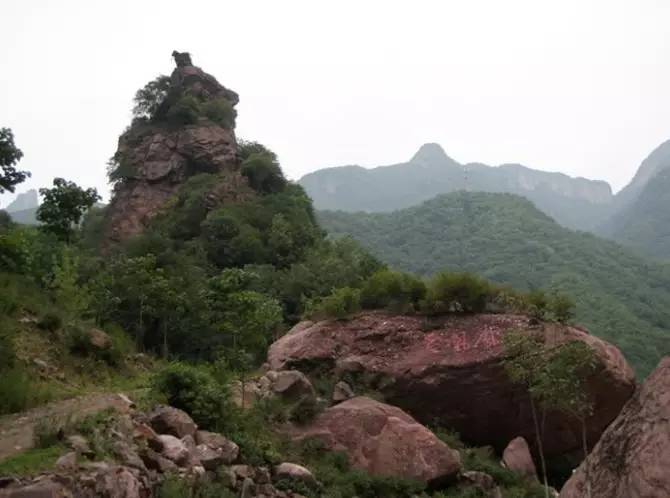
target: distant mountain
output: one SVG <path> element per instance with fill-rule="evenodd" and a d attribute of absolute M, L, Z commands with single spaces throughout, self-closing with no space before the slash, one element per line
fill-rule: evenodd
<path fill-rule="evenodd" d="M 636 250 L 641 253 L 657 259 L 670 260 L 670 140 L 663 143 L 644 160 L 630 184 L 617 194 L 614 201 L 613 214 L 604 224 L 599 227 L 598 232 Z"/>
<path fill-rule="evenodd" d="M 37 225 L 38 223 L 37 218 L 36 220 L 37 207 L 27 209 L 9 212 L 11 219 L 16 223 L 28 225 Z"/>
<path fill-rule="evenodd" d="M 39 204 L 38 195 L 37 190 L 32 189 L 18 195 L 4 210 L 10 213 L 31 209 L 37 208 Z"/>
<path fill-rule="evenodd" d="M 334 236 L 349 235 L 360 242 L 376 256 L 396 268 L 428 275 L 443 269 L 477 272 L 494 281 L 523 289 L 547 288 L 561 290 L 573 296 L 577 303 L 578 321 L 587 326 L 595 334 L 617 344 L 636 367 L 638 374 L 646 375 L 663 355 L 670 354 L 670 267 L 649 261 L 616 244 L 586 233 L 576 232 L 562 227 L 523 198 L 514 195 L 459 192 L 440 196 L 418 206 L 390 213 L 351 213 L 323 211 L 317 214 L 322 226 Z"/>
<path fill-rule="evenodd" d="M 506 164 L 496 167 L 475 163 L 463 165 L 450 158 L 438 144 L 424 144 L 409 162 L 369 169 L 358 166 L 348 166 L 323 169 L 304 176 L 299 181 L 313 200 L 317 209 L 325 209 L 349 211 L 386 212 L 413 206 L 441 194 L 460 190 L 519 194 L 528 198 L 541 210 L 565 226 L 577 229 L 590 230 L 602 223 L 609 216 L 612 197 L 611 187 L 605 182 L 570 177 L 564 174 L 539 171 L 516 164 Z"/>

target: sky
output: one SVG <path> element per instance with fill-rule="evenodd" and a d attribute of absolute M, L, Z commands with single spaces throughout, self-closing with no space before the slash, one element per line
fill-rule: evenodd
<path fill-rule="evenodd" d="M 292 179 L 324 167 L 353 164 L 369 167 L 407 161 L 424 142 L 437 142 L 458 162 L 520 163 L 533 168 L 608 181 L 616 191 L 628 182 L 645 156 L 670 136 L 670 35 L 670 3 L 666 0 L 442 0 L 386 1 L 256 0 L 176 1 L 2 0 L 0 40 L 0 126 L 9 126 L 25 156 L 19 167 L 32 172 L 32 178 L 17 188 L 17 192 L 48 186 L 56 175 L 96 189 L 109 199 L 105 164 L 115 151 L 118 136 L 129 123 L 134 91 L 159 74 L 169 74 L 173 68 L 171 50 L 190 51 L 194 62 L 239 94 L 237 137 L 259 141 L 277 152 L 286 175 Z M 0 205 L 6 205 L 14 195 L 0 195 Z"/>

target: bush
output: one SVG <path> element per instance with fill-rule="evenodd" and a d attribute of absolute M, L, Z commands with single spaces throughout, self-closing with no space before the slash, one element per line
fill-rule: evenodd
<path fill-rule="evenodd" d="M 386 308 L 398 312 L 408 312 L 413 311 L 426 294 L 426 287 L 423 281 L 411 275 L 384 269 L 375 273 L 365 282 L 361 291 L 361 304 L 363 308 Z"/>
<path fill-rule="evenodd" d="M 16 358 L 13 340 L 8 333 L 0 332 L 0 372 L 11 369 L 15 364 Z"/>
<path fill-rule="evenodd" d="M 443 272 L 438 274 L 429 282 L 426 299 L 423 304 L 424 311 L 431 313 L 462 312 L 481 312 L 485 310 L 488 302 L 495 294 L 495 289 L 485 280 L 478 276 L 467 273 L 451 273 Z"/>
<path fill-rule="evenodd" d="M 17 367 L 7 370 L 3 370 L 0 376 L 0 415 L 20 412 L 42 403 L 49 401 L 52 397 L 52 393 L 48 390 L 40 387 L 34 384 L 26 373 Z"/>
<path fill-rule="evenodd" d="M 237 115 L 236 111 L 228 100 L 224 98 L 219 98 L 203 104 L 203 112 L 206 117 L 215 123 L 218 124 L 224 128 L 233 129 L 235 126 L 235 120 Z"/>
<path fill-rule="evenodd" d="M 199 101 L 193 96 L 189 95 L 185 95 L 175 102 L 169 109 L 166 116 L 169 121 L 175 124 L 182 125 L 195 124 L 202 113 Z"/>
<path fill-rule="evenodd" d="M 306 316 L 310 319 L 323 319 L 328 318 L 343 319 L 361 310 L 360 297 L 360 290 L 348 287 L 345 287 L 334 290 L 332 294 L 321 299 L 313 300 L 306 305 Z"/>
<path fill-rule="evenodd" d="M 117 347 L 113 339 L 112 344 L 109 348 L 101 349 L 92 344 L 89 332 L 80 325 L 69 325 L 66 329 L 66 343 L 69 350 L 72 354 L 86 357 L 90 357 L 104 362 L 111 366 L 120 366 L 123 362 L 123 353 Z"/>
<path fill-rule="evenodd" d="M 264 194 L 268 194 L 281 191 L 286 186 L 287 182 L 274 155 L 263 153 L 253 153 L 241 164 L 241 172 L 248 180 L 250 186 L 255 190 Z"/>
<path fill-rule="evenodd" d="M 62 318 L 58 314 L 51 312 L 46 312 L 40 319 L 37 324 L 38 328 L 52 332 L 54 332 L 61 328 L 62 324 Z"/>
<path fill-rule="evenodd" d="M 211 373 L 203 367 L 195 366 L 177 362 L 169 365 L 159 372 L 154 379 L 153 388 L 157 393 L 165 397 L 168 403 L 172 406 L 183 410 L 190 414 L 199 426 L 208 429 L 214 429 L 226 413 L 227 399 L 227 394 L 222 386 L 218 384 Z"/>

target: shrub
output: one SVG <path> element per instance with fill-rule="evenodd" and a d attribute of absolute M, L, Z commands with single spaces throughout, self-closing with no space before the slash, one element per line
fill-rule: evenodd
<path fill-rule="evenodd" d="M 165 397 L 170 405 L 188 412 L 198 424 L 204 428 L 215 428 L 220 419 L 226 414 L 227 396 L 222 386 L 218 384 L 211 373 L 203 367 L 195 366 L 177 362 L 169 365 L 161 370 L 154 379 L 153 386 L 155 391 Z"/>
<path fill-rule="evenodd" d="M 61 328 L 62 324 L 62 318 L 58 314 L 51 312 L 46 312 L 40 319 L 37 324 L 38 328 L 52 332 L 54 332 Z"/>
<path fill-rule="evenodd" d="M 570 297 L 563 294 L 557 294 L 559 293 L 553 295 L 549 302 L 548 308 L 554 319 L 561 323 L 567 323 L 575 316 L 575 302 Z"/>
<path fill-rule="evenodd" d="M 16 366 L 8 370 L 3 370 L 0 376 L 0 415 L 20 412 L 39 404 L 49 401 L 53 397 L 52 392 L 45 388 L 34 384 L 26 373 Z"/>
<path fill-rule="evenodd" d="M 342 319 L 360 311 L 361 307 L 360 300 L 360 290 L 347 287 L 342 287 L 334 290 L 330 295 L 320 299 L 310 301 L 306 306 L 306 316 L 311 319 L 322 319 L 329 318 Z"/>
<path fill-rule="evenodd" d="M 186 95 L 180 98 L 168 109 L 166 117 L 171 122 L 180 125 L 184 125 L 193 124 L 197 122 L 199 116 L 202 114 L 200 102 L 194 96 Z"/>
<path fill-rule="evenodd" d="M 66 326 L 66 343 L 69 350 L 72 354 L 87 357 L 91 357 L 97 360 L 103 361 L 111 366 L 120 366 L 123 362 L 123 353 L 117 347 L 113 339 L 110 347 L 103 349 L 96 347 L 91 341 L 91 337 L 88 331 L 80 325 L 73 325 Z"/>
<path fill-rule="evenodd" d="M 241 164 L 241 172 L 248 180 L 250 186 L 255 190 L 264 194 L 279 192 L 286 186 L 287 182 L 274 155 L 263 153 L 253 153 Z"/>
<path fill-rule="evenodd" d="M 489 299 L 495 294 L 495 289 L 485 280 L 475 275 L 467 273 L 451 273 L 443 272 L 438 274 L 429 282 L 426 299 L 423 306 L 424 310 L 430 313 L 461 312 L 481 312 L 485 310 Z"/>
<path fill-rule="evenodd" d="M 385 269 L 377 272 L 367 279 L 361 291 L 361 304 L 363 308 L 385 308 L 399 312 L 411 312 L 426 295 L 426 287 L 423 281 L 411 275 Z"/>
<path fill-rule="evenodd" d="M 0 372 L 11 369 L 15 364 L 16 358 L 13 340 L 8 333 L 0 332 Z"/>
<path fill-rule="evenodd" d="M 215 123 L 225 128 L 232 129 L 235 127 L 235 120 L 237 115 L 236 111 L 228 100 L 224 98 L 220 98 L 206 102 L 203 106 L 203 112 L 206 117 Z"/>

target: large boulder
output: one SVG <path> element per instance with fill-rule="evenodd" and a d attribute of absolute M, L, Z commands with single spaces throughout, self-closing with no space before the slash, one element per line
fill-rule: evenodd
<path fill-rule="evenodd" d="M 502 456 L 502 462 L 506 468 L 522 476 L 533 479 L 537 479 L 537 474 L 535 465 L 531 455 L 529 447 L 525 439 L 521 437 L 517 437 L 510 442 L 505 449 Z"/>
<path fill-rule="evenodd" d="M 430 431 L 400 409 L 365 397 L 355 397 L 325 410 L 307 427 L 295 429 L 294 437 L 301 440 L 315 438 L 321 441 L 329 450 L 345 452 L 353 466 L 374 475 L 389 476 L 418 480 L 430 483 L 437 483 L 454 478 L 461 468 L 460 456 L 457 451 L 451 449 Z"/>
<path fill-rule="evenodd" d="M 197 426 L 191 417 L 185 412 L 179 409 L 170 406 L 160 405 L 153 410 L 149 415 L 149 421 L 152 428 L 157 432 L 161 434 L 167 434 L 172 435 L 178 438 L 182 438 L 186 436 L 194 436 L 197 430 Z"/>
<path fill-rule="evenodd" d="M 272 345 L 268 355 L 269 365 L 276 370 L 295 368 L 307 372 L 312 368 L 322 370 L 327 369 L 346 378 L 366 383 L 383 394 L 388 402 L 403 409 L 424 423 L 438 423 L 459 432 L 466 442 L 476 445 L 492 445 L 501 452 L 512 438 L 520 436 L 529 441 L 535 440 L 528 394 L 525 389 L 509 380 L 501 363 L 504 353 L 502 337 L 510 329 L 528 330 L 533 327 L 545 334 L 550 343 L 582 341 L 594 350 L 602 368 L 587 381 L 588 396 L 594 407 L 593 414 L 587 421 L 587 438 L 592 445 L 617 415 L 635 389 L 634 374 L 618 349 L 578 328 L 554 324 L 533 325 L 526 316 L 506 314 L 454 315 L 430 319 L 419 316 L 393 316 L 379 312 L 365 312 L 347 321 L 306 322 L 299 324 Z M 557 413 L 548 413 L 545 422 L 545 450 L 548 455 L 562 454 L 580 448 L 581 427 L 574 419 Z"/>
<path fill-rule="evenodd" d="M 590 485 L 592 498 L 670 498 L 670 357 L 666 357 L 638 390 L 616 419 L 605 432 L 586 460 L 582 464 L 564 486 L 560 494 L 560 498 L 574 498 L 588 496 L 587 489 Z"/>

